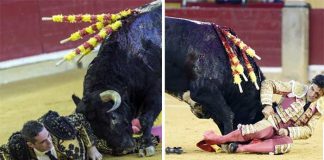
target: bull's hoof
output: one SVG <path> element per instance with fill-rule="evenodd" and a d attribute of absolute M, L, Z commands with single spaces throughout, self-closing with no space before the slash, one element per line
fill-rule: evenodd
<path fill-rule="evenodd" d="M 238 143 L 232 142 L 234 143 L 230 143 L 228 146 L 228 153 L 235 153 L 236 152 L 238 147 Z"/>
<path fill-rule="evenodd" d="M 144 149 L 139 149 L 138 154 L 139 157 L 145 157 Z"/>
<path fill-rule="evenodd" d="M 139 157 L 145 157 L 146 156 L 147 157 L 155 155 L 155 147 L 153 146 L 148 146 L 150 147 L 146 147 L 144 150 L 143 148 L 139 149 L 138 154 Z"/>
<path fill-rule="evenodd" d="M 151 156 L 155 155 L 155 147 L 154 146 L 150 146 L 146 148 L 145 147 L 146 156 Z"/>

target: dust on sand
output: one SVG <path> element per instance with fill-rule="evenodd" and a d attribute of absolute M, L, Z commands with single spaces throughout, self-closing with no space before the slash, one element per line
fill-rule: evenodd
<path fill-rule="evenodd" d="M 37 78 L 6 84 L 0 86 L 0 136 L 0 144 L 5 144 L 12 133 L 21 129 L 23 123 L 29 120 L 36 119 L 50 110 L 57 111 L 61 115 L 66 115 L 70 114 L 75 110 L 75 106 L 71 98 L 72 93 L 81 97 L 83 88 L 83 79 L 85 74 L 85 70 L 72 70 L 72 71 L 44 77 Z M 111 160 L 118 159 L 123 160 L 137 158 L 137 154 L 132 154 L 120 157 L 114 157 L 107 155 L 103 158 Z M 157 147 L 157 153 L 156 156 L 144 158 L 150 160 L 156 160 L 161 159 L 161 145 Z"/>
<path fill-rule="evenodd" d="M 211 119 L 205 120 L 196 118 L 191 112 L 189 107 L 186 103 L 182 102 L 171 96 L 165 93 L 165 134 L 166 146 L 175 147 L 182 147 L 185 153 L 180 155 L 174 154 L 167 154 L 165 157 L 166 160 L 259 160 L 263 159 L 268 160 L 303 160 L 307 159 L 312 160 L 322 160 L 323 146 L 323 127 L 323 117 L 319 122 L 311 138 L 304 140 L 295 140 L 291 151 L 283 155 L 253 154 L 243 153 L 237 154 L 217 153 L 213 153 L 205 152 L 196 147 L 195 144 L 202 139 L 203 133 L 208 130 L 213 130 L 220 134 L 218 129 Z"/>

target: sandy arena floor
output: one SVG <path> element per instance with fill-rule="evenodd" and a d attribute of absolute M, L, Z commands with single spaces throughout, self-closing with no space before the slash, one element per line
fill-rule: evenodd
<path fill-rule="evenodd" d="M 182 147 L 185 152 L 181 155 L 173 154 L 169 154 L 165 156 L 165 160 L 262 160 L 322 160 L 323 146 L 323 128 L 322 130 L 323 122 L 323 118 L 317 126 L 315 132 L 311 138 L 307 140 L 299 140 L 294 141 L 293 147 L 290 153 L 282 155 L 272 155 L 242 154 L 212 153 L 204 152 L 195 146 L 196 143 L 201 140 L 204 132 L 208 130 L 214 130 L 218 133 L 220 133 L 216 125 L 212 121 L 211 119 L 207 120 L 197 119 L 191 112 L 189 106 L 185 103 L 179 101 L 171 96 L 166 94 L 165 97 L 165 111 L 166 109 L 165 118 L 165 126 L 166 130 L 165 132 L 166 146 L 175 147 Z"/>
<path fill-rule="evenodd" d="M 67 115 L 73 112 L 75 108 L 75 106 L 70 96 L 74 93 L 79 96 L 82 96 L 83 84 L 83 79 L 85 72 L 84 70 L 74 70 L 68 72 L 50 76 L 21 81 L 0 86 L 0 112 L 1 110 L 0 119 L 0 144 L 4 144 L 12 133 L 20 129 L 25 121 L 36 119 L 45 113 L 49 110 L 53 110 L 58 112 L 62 115 Z M 111 160 L 118 159 L 122 160 L 131 159 L 138 159 L 136 154 L 119 157 L 114 157 L 107 155 L 103 158 Z M 152 157 L 146 157 L 145 160 L 156 160 L 161 159 L 161 145 L 157 149 L 157 154 Z"/>
<path fill-rule="evenodd" d="M 73 112 L 75 106 L 70 98 L 72 94 L 82 95 L 82 86 L 85 70 L 75 70 L 69 72 L 50 76 L 21 81 L 0 86 L 0 110 L 2 114 L 0 116 L 0 144 L 6 143 L 9 136 L 14 132 L 20 129 L 25 121 L 39 117 L 51 109 L 57 111 L 62 115 L 67 115 Z M 195 117 L 190 111 L 189 107 L 184 103 L 166 94 L 165 121 L 166 135 L 163 137 L 166 142 L 166 146 L 180 146 L 184 148 L 185 153 L 180 155 L 166 155 L 164 159 L 171 160 L 213 160 L 217 159 L 226 160 L 258 160 L 262 159 L 273 160 L 301 160 L 305 159 L 316 160 L 322 160 L 323 140 L 323 128 L 322 130 L 323 123 L 319 123 L 315 132 L 311 138 L 307 140 L 303 140 L 295 141 L 292 151 L 289 154 L 272 156 L 270 155 L 244 154 L 209 153 L 199 150 L 195 145 L 202 137 L 203 132 L 212 129 L 218 131 L 216 125 L 210 120 L 201 120 Z M 113 157 L 106 155 L 104 159 L 138 159 L 135 154 L 121 157 Z M 159 145 L 156 156 L 144 158 L 145 159 L 154 160 L 161 159 L 161 148 Z"/>

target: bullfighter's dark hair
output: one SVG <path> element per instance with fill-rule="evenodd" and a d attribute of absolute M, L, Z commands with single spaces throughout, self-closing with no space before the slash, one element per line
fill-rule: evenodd
<path fill-rule="evenodd" d="M 316 84 L 317 86 L 323 89 L 324 89 L 324 75 L 320 74 L 316 76 L 312 79 L 312 83 Z"/>
<path fill-rule="evenodd" d="M 23 126 L 22 131 L 21 129 L 21 134 L 25 140 L 30 142 L 34 143 L 37 141 L 34 138 L 43 130 L 44 126 L 40 123 L 34 120 L 33 120 L 26 122 Z"/>

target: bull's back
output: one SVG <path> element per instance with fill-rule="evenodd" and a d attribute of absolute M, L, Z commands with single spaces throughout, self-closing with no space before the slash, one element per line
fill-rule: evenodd
<path fill-rule="evenodd" d="M 125 85 L 136 90 L 145 90 L 143 82 L 147 81 L 147 77 L 160 78 L 162 74 L 162 55 L 161 42 L 162 44 L 161 35 L 161 5 L 154 6 L 147 6 L 147 8 L 142 8 L 144 12 L 132 16 L 123 21 L 123 25 L 118 31 L 114 32 L 103 42 L 96 58 L 92 61 L 90 66 L 88 69 L 84 84 L 85 92 L 90 92 L 108 86 Z"/>
<path fill-rule="evenodd" d="M 259 93 L 251 81 L 246 82 L 243 80 L 241 84 L 244 92 L 240 93 L 237 85 L 234 84 L 228 56 L 220 39 L 214 27 L 209 23 L 203 23 L 184 19 L 170 18 L 170 17 L 165 20 L 166 34 L 165 68 L 166 91 L 175 95 L 182 95 L 181 93 L 190 89 L 193 100 L 197 100 L 197 103 L 208 103 L 202 99 L 193 96 L 193 92 L 207 88 L 212 93 L 221 93 L 216 96 L 212 94 L 207 95 L 211 99 L 210 104 L 215 104 L 209 106 L 207 105 L 203 107 L 216 107 L 229 107 L 229 110 L 235 114 L 234 121 L 235 124 L 241 123 L 246 124 L 256 122 L 262 118 L 260 99 Z M 264 78 L 259 68 L 253 59 L 249 58 L 256 73 L 259 85 Z M 221 105 L 217 105 L 217 100 L 219 101 L 223 98 L 227 106 Z M 244 64 L 242 54 L 238 51 L 238 59 Z M 225 115 L 230 113 L 223 113 L 219 112 L 213 114 L 218 114 Z M 245 74 L 248 75 L 246 67 L 245 69 Z"/>
<path fill-rule="evenodd" d="M 223 81 L 224 77 L 219 72 L 223 74 L 225 69 L 229 68 L 225 66 L 228 62 L 225 51 L 213 27 L 210 23 L 207 23 L 176 18 L 167 17 L 165 21 L 166 42 L 165 46 L 166 48 L 165 52 L 166 82 L 166 90 L 170 92 L 182 92 L 188 90 L 190 81 L 194 81 L 197 77 L 204 78 L 214 79 L 218 81 Z"/>
<path fill-rule="evenodd" d="M 161 6 L 156 6 L 153 8 L 151 8 L 147 11 L 138 15 L 132 19 L 130 19 L 126 26 L 122 28 L 118 34 L 117 41 L 121 42 L 120 49 L 128 52 L 128 58 L 132 58 L 142 61 L 144 65 L 152 70 L 161 74 L 162 68 L 162 40 L 161 36 L 162 34 L 161 23 L 162 17 Z"/>

